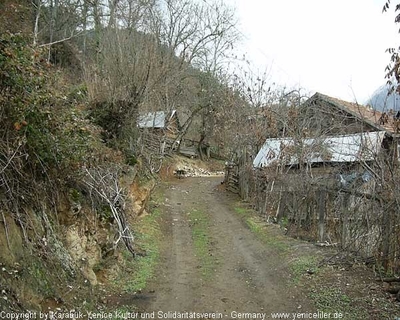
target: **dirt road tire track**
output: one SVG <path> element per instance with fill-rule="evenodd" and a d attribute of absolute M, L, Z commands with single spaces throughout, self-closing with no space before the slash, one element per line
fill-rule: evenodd
<path fill-rule="evenodd" d="M 223 178 L 219 177 L 208 178 L 202 177 L 178 180 L 167 185 L 164 203 L 164 229 L 165 237 L 160 264 L 155 278 L 150 284 L 148 290 L 150 297 L 141 308 L 149 312 L 156 311 L 171 311 L 222 312 L 228 320 L 232 311 L 245 312 L 264 312 L 269 316 L 271 312 L 302 312 L 315 310 L 299 289 L 290 284 L 289 275 L 285 267 L 287 262 L 271 248 L 259 241 L 232 210 L 232 198 L 224 192 L 217 189 Z M 203 279 L 200 270 L 201 263 L 195 253 L 190 224 L 190 213 L 194 210 L 201 210 L 207 214 L 209 221 L 209 235 L 211 239 L 212 253 L 218 262 L 211 279 Z"/>

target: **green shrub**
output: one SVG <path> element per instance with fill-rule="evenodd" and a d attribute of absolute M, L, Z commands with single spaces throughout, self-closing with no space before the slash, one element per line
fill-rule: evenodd
<path fill-rule="evenodd" d="M 8 164 L 0 176 L 0 193 L 6 194 L 12 198 L 21 197 L 22 191 L 26 190 L 25 195 L 31 195 L 33 190 L 38 190 L 36 183 L 47 180 L 46 184 L 51 192 L 56 184 L 63 184 L 74 179 L 82 166 L 96 160 L 95 154 L 99 152 L 97 148 L 99 144 L 91 133 L 91 124 L 85 117 L 81 108 L 84 98 L 80 102 L 79 109 L 77 99 L 68 99 L 68 90 L 61 78 L 62 74 L 49 64 L 42 58 L 43 52 L 39 49 L 31 47 L 21 35 L 3 34 L 0 38 L 0 133 L 2 137 L 0 143 L 0 167 L 7 163 Z M 85 93 L 85 86 L 78 86 L 69 93 L 71 97 L 76 97 L 78 91 Z"/>

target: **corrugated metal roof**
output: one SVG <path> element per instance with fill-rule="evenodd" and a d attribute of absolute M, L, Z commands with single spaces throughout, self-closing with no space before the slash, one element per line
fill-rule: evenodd
<path fill-rule="evenodd" d="M 295 142 L 292 138 L 281 138 L 267 139 L 255 158 L 253 162 L 253 166 L 259 168 L 269 166 L 275 163 L 279 163 L 283 165 L 295 165 L 301 163 L 342 162 L 370 161 L 379 153 L 385 132 L 381 131 L 377 132 L 368 132 L 356 134 L 337 136 L 309 139 L 303 139 Z"/>
<path fill-rule="evenodd" d="M 156 112 L 151 112 L 144 115 L 140 115 L 138 121 L 138 127 L 141 128 L 165 128 L 166 124 L 167 112 L 163 111 L 158 111 Z M 171 114 L 167 121 L 168 121 L 173 117 L 176 112 L 176 110 L 172 110 Z"/>

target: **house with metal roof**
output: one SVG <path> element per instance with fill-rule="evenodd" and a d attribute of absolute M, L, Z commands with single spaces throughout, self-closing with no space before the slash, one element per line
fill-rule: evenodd
<path fill-rule="evenodd" d="M 383 139 L 385 135 L 385 131 L 379 131 L 375 132 L 368 132 L 356 134 L 303 139 L 297 140 L 290 138 L 279 138 L 267 139 L 262 147 L 253 161 L 253 167 L 258 168 L 268 167 L 275 164 L 279 165 L 290 166 L 298 165 L 302 163 L 312 164 L 329 163 L 349 163 L 362 161 L 367 162 L 372 161 L 380 154 Z"/>
<path fill-rule="evenodd" d="M 172 110 L 168 112 L 166 111 L 147 112 L 139 115 L 137 124 L 140 134 L 140 140 L 142 141 L 142 145 L 153 153 L 159 153 L 163 155 L 167 152 L 174 151 L 176 147 L 173 146 L 177 145 L 174 143 L 178 136 L 181 129 L 178 115 L 176 110 Z"/>
<path fill-rule="evenodd" d="M 385 123 L 381 123 L 382 113 L 356 103 L 348 102 L 327 96 L 320 93 L 316 93 L 299 107 L 299 123 L 307 128 L 307 133 L 299 137 L 284 136 L 280 138 L 267 138 L 253 161 L 253 167 L 258 168 L 266 167 L 274 164 L 289 166 L 305 164 L 312 166 L 323 164 L 352 163 L 364 161 L 373 161 L 384 149 L 398 160 L 398 140 L 400 136 L 396 128 L 397 124 L 395 117 L 389 117 Z"/>
<path fill-rule="evenodd" d="M 308 240 L 337 245 L 344 249 L 354 251 L 365 257 L 373 256 L 381 252 L 383 236 L 388 230 L 385 218 L 389 208 L 397 210 L 396 206 L 384 202 L 383 199 L 390 199 L 391 194 L 385 198 L 380 197 L 387 190 L 386 179 L 392 171 L 391 161 L 398 161 L 398 119 L 393 115 L 387 115 L 358 104 L 344 101 L 317 93 L 301 105 L 291 107 L 292 116 L 282 117 L 281 126 L 275 135 L 266 138 L 257 155 L 249 161 L 251 157 L 243 152 L 239 161 L 228 167 L 225 182 L 229 190 L 239 193 L 242 198 L 251 202 L 254 208 L 267 220 L 281 223 L 287 233 Z M 391 183 L 397 183 L 395 175 Z"/>
<path fill-rule="evenodd" d="M 180 129 L 180 125 L 178 115 L 176 110 L 171 110 L 170 112 L 162 111 L 150 112 L 143 114 L 139 115 L 138 122 L 138 128 L 142 130 L 147 130 L 159 134 L 164 134 L 171 138 L 172 138 L 178 134 Z"/>

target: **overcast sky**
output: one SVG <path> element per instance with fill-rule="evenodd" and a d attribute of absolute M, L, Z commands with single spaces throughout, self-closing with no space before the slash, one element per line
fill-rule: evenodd
<path fill-rule="evenodd" d="M 384 69 L 389 60 L 389 54 L 385 53 L 386 48 L 400 45 L 400 37 L 397 31 L 400 25 L 395 26 L 393 10 L 396 2 L 393 3 L 389 13 L 382 14 L 383 0 L 224 0 L 236 8 L 236 12 L 239 19 L 239 28 L 245 36 L 241 47 L 260 69 L 270 68 L 273 80 L 284 85 L 305 88 L 312 93 L 316 91 L 346 100 L 364 103 L 380 85 L 385 84 Z"/>

